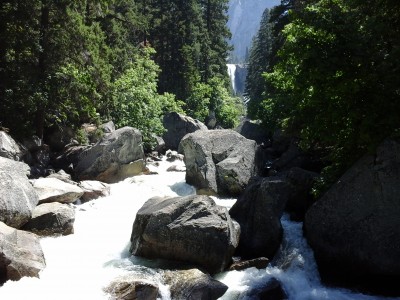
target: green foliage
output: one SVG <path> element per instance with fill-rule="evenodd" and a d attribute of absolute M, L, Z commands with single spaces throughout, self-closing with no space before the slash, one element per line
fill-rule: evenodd
<path fill-rule="evenodd" d="M 274 43 L 273 48 L 279 48 L 278 56 L 268 61 L 274 66 L 265 76 L 267 81 L 263 99 L 257 107 L 264 123 L 274 126 L 281 126 L 287 131 L 300 136 L 303 145 L 328 149 L 330 164 L 324 173 L 326 175 L 322 185 L 327 185 L 339 175 L 362 154 L 373 149 L 386 137 L 390 136 L 400 125 L 398 114 L 400 110 L 398 79 L 400 75 L 400 42 L 399 3 L 387 0 L 372 3 L 356 0 L 319 0 L 310 2 L 294 1 L 287 15 L 289 19 Z"/>
<path fill-rule="evenodd" d="M 149 56 L 155 52 L 150 48 L 143 48 L 140 54 L 135 55 L 133 61 L 125 72 L 116 80 L 114 90 L 114 107 L 112 116 L 115 122 L 118 127 L 127 126 L 131 126 L 140 130 L 143 136 L 144 145 L 146 149 L 151 149 L 153 141 L 152 134 L 161 135 L 164 131 L 161 119 L 162 115 L 171 110 L 181 111 L 180 102 L 176 101 L 172 94 L 159 95 L 157 92 L 157 77 L 159 72 L 159 68 Z"/>

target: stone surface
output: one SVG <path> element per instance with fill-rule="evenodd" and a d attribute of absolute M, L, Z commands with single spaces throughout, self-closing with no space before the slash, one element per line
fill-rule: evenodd
<path fill-rule="evenodd" d="M 100 197 L 104 197 L 110 195 L 110 189 L 111 189 L 110 185 L 99 181 L 88 180 L 86 181 L 82 181 L 79 183 L 79 187 L 83 189 L 84 193 L 81 197 L 81 200 L 83 203 Z"/>
<path fill-rule="evenodd" d="M 8 225 L 16 228 L 20 227 L 30 219 L 33 210 L 38 203 L 38 197 L 34 189 L 27 178 L 27 174 L 29 174 L 29 166 L 21 162 L 17 162 L 6 158 L 0 157 L 0 220 Z"/>
<path fill-rule="evenodd" d="M 257 285 L 252 287 L 248 290 L 239 296 L 239 300 L 257 299 L 276 300 L 284 300 L 289 299 L 287 295 L 280 282 L 275 278 L 269 278 L 266 282 L 262 282 L 257 284 Z"/>
<path fill-rule="evenodd" d="M 159 290 L 157 285 L 149 280 L 139 279 L 136 276 L 136 274 L 126 274 L 128 275 L 121 276 L 112 281 L 104 290 L 107 293 L 111 295 L 110 299 L 115 300 L 156 300 L 158 295 Z"/>
<path fill-rule="evenodd" d="M 62 203 L 71 203 L 76 201 L 82 196 L 84 192 L 81 188 L 76 185 L 65 182 L 60 180 L 56 178 L 38 178 L 40 179 L 31 180 L 33 186 L 39 198 L 39 203 L 59 202 Z"/>
<path fill-rule="evenodd" d="M 214 279 L 209 275 L 204 273 L 197 269 L 188 269 L 190 270 L 168 271 L 164 272 L 163 277 L 166 284 L 170 286 L 171 295 L 171 299 L 200 300 L 215 300 L 221 297 L 227 290 L 228 286 Z"/>
<path fill-rule="evenodd" d="M 283 230 L 280 221 L 283 212 L 290 195 L 290 191 L 289 184 L 281 178 L 277 177 L 268 177 L 270 178 L 256 179 L 248 186 L 243 194 L 232 207 L 229 212 L 232 218 L 240 224 L 241 230 L 240 241 L 235 255 L 248 259 L 262 257 L 272 258 L 280 246 Z"/>
<path fill-rule="evenodd" d="M 62 235 L 68 235 L 73 233 L 73 227 L 75 219 L 75 212 L 74 208 L 69 205 L 56 202 L 50 203 L 44 203 L 38 206 L 33 210 L 31 219 L 22 227 L 23 229 L 34 233 L 41 236 Z"/>
<path fill-rule="evenodd" d="M 2 157 L 18 161 L 22 158 L 23 154 L 23 153 L 20 148 L 16 142 L 10 135 L 3 131 L 0 131 L 0 157 Z"/>
<path fill-rule="evenodd" d="M 199 131 L 186 135 L 182 140 L 180 146 L 180 152 L 184 152 L 184 159 L 186 166 L 186 182 L 193 185 L 198 189 L 198 194 L 223 195 L 236 196 L 243 192 L 250 178 L 254 175 L 255 169 L 254 161 L 255 157 L 256 145 L 255 141 L 249 140 L 232 130 L 212 130 L 208 131 Z"/>
<path fill-rule="evenodd" d="M 110 121 L 106 123 L 100 125 L 100 127 L 103 131 L 105 133 L 111 133 L 115 131 L 115 123 L 114 125 L 113 121 Z"/>
<path fill-rule="evenodd" d="M 34 234 L 12 228 L 0 221 L 0 284 L 1 284 L 8 280 L 18 280 L 25 276 L 32 277 L 38 277 L 41 270 L 45 268 L 45 260 L 38 237 Z"/>
<path fill-rule="evenodd" d="M 192 195 L 191 196 L 163 199 L 158 197 L 149 199 L 138 212 L 134 223 L 131 238 L 132 243 L 130 250 L 132 254 L 149 258 L 161 258 L 191 263 L 199 266 L 211 273 L 217 273 L 222 271 L 230 264 L 232 256 L 239 241 L 240 228 L 236 222 L 232 221 L 226 208 L 216 205 L 213 199 L 207 196 Z"/>
<path fill-rule="evenodd" d="M 164 127 L 167 131 L 164 133 L 163 138 L 165 142 L 166 149 L 178 150 L 178 147 L 181 140 L 186 134 L 194 132 L 198 130 L 208 130 L 206 126 L 201 122 L 192 118 L 175 112 L 172 112 L 165 115 L 163 119 L 163 123 Z"/>
<path fill-rule="evenodd" d="M 334 280 L 338 280 L 342 283 L 354 280 L 357 286 L 372 289 L 376 286 L 384 287 L 385 293 L 394 288 L 400 296 L 400 238 L 400 142 L 393 140 L 386 140 L 377 150 L 376 155 L 367 155 L 354 164 L 328 191 L 328 192 L 311 207 L 306 214 L 304 226 L 307 239 L 315 254 L 317 262 L 324 277 L 335 276 Z"/>
<path fill-rule="evenodd" d="M 142 136 L 139 130 L 129 127 L 124 127 L 104 136 L 98 143 L 83 151 L 79 156 L 78 162 L 75 168 L 75 174 L 78 180 L 97 180 L 109 183 L 115 182 L 140 173 L 144 170 L 144 153 L 142 145 Z"/>
<path fill-rule="evenodd" d="M 229 271 L 238 270 L 236 271 L 243 270 L 244 270 L 248 268 L 254 267 L 258 269 L 265 269 L 268 265 L 270 261 L 268 258 L 264 257 L 259 257 L 261 258 L 257 258 L 249 260 L 242 260 L 235 262 L 229 267 Z"/>
<path fill-rule="evenodd" d="M 71 175 L 67 173 L 63 170 L 59 170 L 58 172 L 48 175 L 47 178 L 55 178 L 67 183 L 71 184 L 75 184 L 76 185 L 77 183 L 73 181 Z"/>
<path fill-rule="evenodd" d="M 246 138 L 248 139 L 255 140 L 258 144 L 267 143 L 269 140 L 266 130 L 259 124 L 254 123 L 249 120 L 245 119 L 241 123 L 235 130 Z"/>

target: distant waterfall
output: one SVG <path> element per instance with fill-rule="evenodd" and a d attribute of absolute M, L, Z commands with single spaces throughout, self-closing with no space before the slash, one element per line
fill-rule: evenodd
<path fill-rule="evenodd" d="M 237 93 L 236 85 L 235 81 L 236 65 L 234 64 L 227 64 L 228 72 L 228 74 L 230 78 L 232 86 L 232 88 L 235 94 Z"/>

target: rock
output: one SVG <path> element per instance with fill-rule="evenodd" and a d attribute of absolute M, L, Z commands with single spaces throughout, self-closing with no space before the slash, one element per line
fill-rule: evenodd
<path fill-rule="evenodd" d="M 269 140 L 269 138 L 265 129 L 259 124 L 254 123 L 249 120 L 245 119 L 241 123 L 235 130 L 246 138 L 252 140 L 256 141 L 257 144 L 267 143 Z"/>
<path fill-rule="evenodd" d="M 155 145 L 153 151 L 154 151 L 159 155 L 165 152 L 166 148 L 166 146 L 165 142 L 163 138 L 158 136 L 154 136 L 155 141 Z"/>
<path fill-rule="evenodd" d="M 64 170 L 68 170 L 68 172 L 73 172 L 77 164 L 78 164 L 80 155 L 86 150 L 90 148 L 92 146 L 80 146 L 71 144 L 66 146 L 65 146 L 64 150 L 56 157 L 51 162 L 51 163 L 55 168 Z"/>
<path fill-rule="evenodd" d="M 268 258 L 264 257 L 259 257 L 261 258 L 257 258 L 249 260 L 242 260 L 235 262 L 229 267 L 229 271 L 238 270 L 236 271 L 243 270 L 244 270 L 248 268 L 254 267 L 258 269 L 265 269 L 268 265 L 270 261 Z"/>
<path fill-rule="evenodd" d="M 214 279 L 209 275 L 204 273 L 197 269 L 188 269 L 190 270 L 170 271 L 166 271 L 163 276 L 166 284 L 170 286 L 171 299 L 190 300 L 215 300 L 221 297 L 227 290 L 228 286 Z"/>
<path fill-rule="evenodd" d="M 313 204 L 314 200 L 312 193 L 312 189 L 314 184 L 321 176 L 317 173 L 309 171 L 297 167 L 292 168 L 286 175 L 291 187 L 291 195 L 288 200 L 285 210 L 289 212 L 291 216 L 291 219 L 302 221 L 304 220 L 304 216 L 309 207 Z"/>
<path fill-rule="evenodd" d="M 0 221 L 0 285 L 9 280 L 18 280 L 25 276 L 30 277 L 39 277 L 39 272 L 45 268 L 45 260 L 38 237 L 34 234 L 12 228 Z"/>
<path fill-rule="evenodd" d="M 81 130 L 84 134 L 84 138 L 90 143 L 96 143 L 100 140 L 104 133 L 101 129 L 100 129 L 94 124 L 85 123 L 81 125 Z"/>
<path fill-rule="evenodd" d="M 43 142 L 38 136 L 34 135 L 30 137 L 23 140 L 23 144 L 26 149 L 30 152 L 33 152 L 38 150 L 42 147 L 43 143 Z"/>
<path fill-rule="evenodd" d="M 254 175 L 255 169 L 254 161 L 255 157 L 256 143 L 243 137 L 238 133 L 232 130 L 212 130 L 208 131 L 197 131 L 187 135 L 182 139 L 179 152 L 183 152 L 186 166 L 186 182 L 193 185 L 198 189 L 198 194 L 203 194 L 236 196 L 243 192 L 250 178 Z"/>
<path fill-rule="evenodd" d="M 108 122 L 101 125 L 100 126 L 100 127 L 103 131 L 105 133 L 111 133 L 115 131 L 115 125 L 112 120 Z"/>
<path fill-rule="evenodd" d="M 5 223 L 10 226 L 17 228 L 21 227 L 25 223 L 31 218 L 32 211 L 39 201 L 37 194 L 27 178 L 27 174 L 29 174 L 29 166 L 24 163 L 11 160 L 6 158 L 0 157 L 0 221 Z"/>
<path fill-rule="evenodd" d="M 206 125 L 208 129 L 215 129 L 216 125 L 217 125 L 217 121 L 215 113 L 215 111 L 209 111 L 209 113 L 205 120 L 204 119 L 205 125 Z"/>
<path fill-rule="evenodd" d="M 175 112 L 172 112 L 165 115 L 163 119 L 163 123 L 164 127 L 167 131 L 164 133 L 163 137 L 167 149 L 178 150 L 178 147 L 181 140 L 186 134 L 194 132 L 198 130 L 208 130 L 204 124 L 199 121 Z"/>
<path fill-rule="evenodd" d="M 47 176 L 47 178 L 55 178 L 67 183 L 76 185 L 77 183 L 72 180 L 71 175 L 67 173 L 63 170 L 60 170 L 56 173 L 54 173 Z"/>
<path fill-rule="evenodd" d="M 13 138 L 4 131 L 0 131 L 0 157 L 2 157 L 18 161 L 22 159 L 23 153 L 18 145 Z"/>
<path fill-rule="evenodd" d="M 387 140 L 377 148 L 376 155 L 366 155 L 353 165 L 306 213 L 304 227 L 307 239 L 314 252 L 322 277 L 336 281 L 340 284 L 351 283 L 368 290 L 381 289 L 386 293 L 394 289 L 396 296 L 400 295 L 400 288 L 398 284 L 400 279 L 400 203 L 399 199 L 400 191 L 400 143 L 396 140 Z"/>
<path fill-rule="evenodd" d="M 39 198 L 39 203 L 59 202 L 62 203 L 71 203 L 76 201 L 82 196 L 84 192 L 81 188 L 76 185 L 64 182 L 56 178 L 38 178 L 40 179 L 31 180 L 33 186 Z"/>
<path fill-rule="evenodd" d="M 170 162 L 173 162 L 177 160 L 182 161 L 184 158 L 185 157 L 181 154 L 180 154 L 176 151 L 167 150 L 165 156 L 166 154 L 167 159 L 166 160 Z"/>
<path fill-rule="evenodd" d="M 26 223 L 23 227 L 24 230 L 30 231 L 36 234 L 41 236 L 62 235 L 68 235 L 73 233 L 73 227 L 75 219 L 75 212 L 74 208 L 67 204 L 63 204 L 56 202 L 51 203 L 44 203 L 36 207 L 33 211 L 31 220 Z"/>
<path fill-rule="evenodd" d="M 110 185 L 107 184 L 99 181 L 91 181 L 87 180 L 89 181 L 82 181 L 79 183 L 79 187 L 83 189 L 84 193 L 81 197 L 81 200 L 83 203 L 92 200 L 96 199 L 100 197 L 104 197 L 110 195 L 110 191 L 111 189 Z"/>
<path fill-rule="evenodd" d="M 136 274 L 128 274 L 117 278 L 108 286 L 103 290 L 107 293 L 111 295 L 110 299 L 121 300 L 156 300 L 159 292 L 158 286 L 154 283 L 150 281 L 136 278 Z"/>
<path fill-rule="evenodd" d="M 189 196 L 164 199 L 160 198 L 150 198 L 137 213 L 133 226 L 130 252 L 135 255 L 151 258 L 161 258 L 191 263 L 200 266 L 211 273 L 217 273 L 222 271 L 230 264 L 232 256 L 239 241 L 240 228 L 236 222 L 232 221 L 226 208 L 216 205 L 213 199 L 207 196 L 193 195 Z"/>
<path fill-rule="evenodd" d="M 45 133 L 45 141 L 47 145 L 49 145 L 51 150 L 56 152 L 58 151 L 62 151 L 65 146 L 68 145 L 75 136 L 74 130 L 71 128 L 67 127 L 61 128 L 55 126 L 51 128 Z"/>
<path fill-rule="evenodd" d="M 171 166 L 167 168 L 167 172 L 185 172 L 186 170 L 186 168 L 184 166 L 172 165 Z"/>
<path fill-rule="evenodd" d="M 145 166 L 144 157 L 144 153 L 142 145 L 142 136 L 139 130 L 129 127 L 124 127 L 104 136 L 101 141 L 85 150 L 80 155 L 75 170 L 75 174 L 78 180 L 97 180 L 109 183 L 116 182 L 125 178 L 139 174 L 143 171 Z"/>
<path fill-rule="evenodd" d="M 239 300 L 250 299 L 257 299 L 278 300 L 282 300 L 289 299 L 286 293 L 281 284 L 277 279 L 273 278 L 269 278 L 266 282 L 259 283 L 254 287 L 252 287 L 239 297 Z"/>
<path fill-rule="evenodd" d="M 262 257 L 272 258 L 278 249 L 281 243 L 283 230 L 280 221 L 282 215 L 286 204 L 290 195 L 290 186 L 284 179 L 277 177 L 267 177 L 269 178 L 257 179 L 250 183 L 243 194 L 232 207 L 229 212 L 232 218 L 240 224 L 241 229 L 240 242 L 235 255 L 248 259 Z"/>

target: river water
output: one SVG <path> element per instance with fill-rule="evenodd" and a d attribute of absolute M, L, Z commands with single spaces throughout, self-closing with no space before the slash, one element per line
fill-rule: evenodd
<path fill-rule="evenodd" d="M 194 188 L 184 182 L 185 172 L 166 172 L 171 163 L 161 162 L 159 167 L 150 166 L 151 170 L 158 172 L 158 175 L 145 175 L 129 178 L 122 182 L 112 185 L 110 196 L 76 206 L 75 233 L 69 236 L 54 238 L 42 238 L 41 242 L 48 267 L 40 273 L 40 278 L 24 278 L 17 282 L 8 281 L 0 289 L 0 300 L 32 299 L 52 299 L 56 300 L 87 299 L 109 299 L 102 289 L 116 277 L 132 271 L 142 278 L 148 278 L 159 284 L 162 300 L 170 299 L 168 287 L 162 284 L 157 273 L 152 267 L 156 267 L 160 262 L 130 256 L 128 251 L 131 230 L 136 213 L 148 198 L 155 196 L 182 196 L 196 193 Z M 280 250 L 270 266 L 262 270 L 251 268 L 244 271 L 232 271 L 219 274 L 214 277 L 229 286 L 228 292 L 220 299 L 226 300 L 237 299 L 241 292 L 265 282 L 270 278 L 274 277 L 280 280 L 290 299 L 302 300 L 311 299 L 326 299 L 339 300 L 358 299 L 362 300 L 389 299 L 352 293 L 348 290 L 328 288 L 321 284 L 312 252 L 302 236 L 301 223 L 292 222 L 285 216 L 281 219 L 284 227 L 284 240 Z M 233 205 L 234 199 L 216 199 L 217 203 L 229 207 Z"/>

